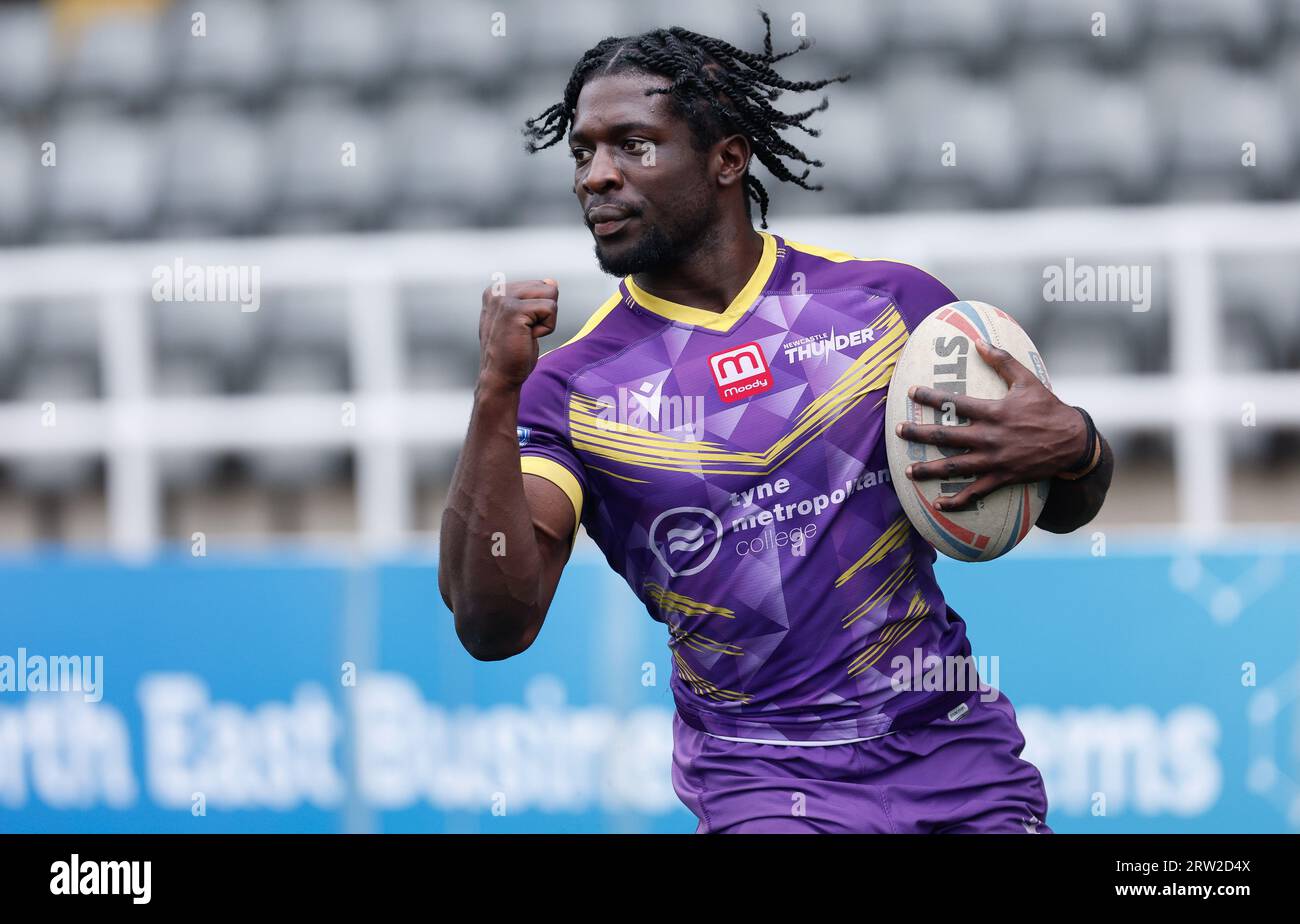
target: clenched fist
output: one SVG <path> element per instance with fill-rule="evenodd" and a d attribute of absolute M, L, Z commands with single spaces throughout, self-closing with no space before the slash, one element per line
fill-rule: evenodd
<path fill-rule="evenodd" d="M 538 339 L 553 332 L 556 326 L 558 313 L 558 284 L 552 279 L 547 279 L 507 283 L 503 292 L 496 294 L 491 286 L 484 291 L 479 333 L 481 352 L 480 381 L 499 387 L 519 388 L 533 370 L 539 355 Z"/>

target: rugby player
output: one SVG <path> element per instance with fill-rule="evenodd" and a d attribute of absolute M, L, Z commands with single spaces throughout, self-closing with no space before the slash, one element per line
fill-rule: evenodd
<path fill-rule="evenodd" d="M 772 104 L 783 91 L 818 90 L 839 79 L 791 82 L 778 74 L 769 24 L 761 54 L 677 27 L 603 40 L 581 56 L 559 102 L 525 124 L 530 152 L 566 141 L 575 163 L 574 189 L 602 269 L 622 281 L 573 339 L 539 357 L 539 340 L 556 328 L 559 288 L 554 279 L 513 282 L 484 292 L 480 324 L 481 368 L 467 437 L 453 479 L 441 532 L 440 587 L 463 645 L 478 660 L 506 659 L 527 649 L 541 629 L 580 523 L 668 634 L 675 705 L 672 783 L 705 832 L 1050 832 L 1042 777 L 1021 755 L 1024 742 L 1010 701 L 983 681 L 924 684 L 916 665 L 972 662 L 965 624 L 935 584 L 935 550 L 907 523 L 890 480 L 882 432 L 886 389 L 899 351 L 920 320 L 957 297 L 937 279 L 902 261 L 860 258 L 767 232 L 767 192 L 751 170 L 754 157 L 776 178 L 813 190 L 808 167 L 821 166 L 781 135 L 827 105 L 787 114 Z M 910 468 L 909 478 L 969 481 L 940 507 L 956 510 L 1004 484 L 1053 479 L 1038 527 L 1071 532 L 1096 516 L 1111 480 L 1112 453 L 1084 410 L 1065 405 L 1011 356 L 980 341 L 977 350 L 1010 384 L 1003 400 L 954 399 L 965 425 L 901 425 L 902 437 L 966 451 Z M 918 387 L 914 399 L 936 408 L 954 396 Z M 751 201 L 760 207 L 761 229 L 753 227 Z"/>

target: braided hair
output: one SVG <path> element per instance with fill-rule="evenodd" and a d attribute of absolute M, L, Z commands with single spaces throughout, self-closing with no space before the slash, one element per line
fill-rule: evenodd
<path fill-rule="evenodd" d="M 804 124 L 809 116 L 828 107 L 825 95 L 817 106 L 797 113 L 784 113 L 771 105 L 784 91 L 805 92 L 850 79 L 848 74 L 817 81 L 790 81 L 778 75 L 771 65 L 811 46 L 809 38 L 802 38 L 796 50 L 773 53 L 770 16 L 759 9 L 766 28 L 763 54 L 747 52 L 721 40 L 678 27 L 648 31 L 637 36 L 607 37 L 585 52 L 574 68 L 561 100 L 524 124 L 525 149 L 533 154 L 562 141 L 572 123 L 580 90 L 592 76 L 634 71 L 660 75 L 672 79 L 671 87 L 648 89 L 645 94 L 668 94 L 691 129 L 695 147 L 701 151 L 727 134 L 745 134 L 753 154 L 778 179 L 809 190 L 822 190 L 822 185 L 807 182 L 810 166 L 823 166 L 822 161 L 812 159 L 778 133 L 792 126 L 816 138 L 821 132 Z M 747 170 L 744 180 L 747 212 L 752 200 L 760 205 L 762 228 L 767 229 L 768 193 L 759 179 Z M 785 163 L 786 159 L 808 165 L 798 175 Z"/>

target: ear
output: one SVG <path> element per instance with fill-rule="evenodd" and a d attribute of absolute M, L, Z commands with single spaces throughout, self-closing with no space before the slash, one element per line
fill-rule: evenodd
<path fill-rule="evenodd" d="M 722 139 L 714 145 L 713 159 L 717 172 L 717 180 L 720 186 L 727 187 L 740 184 L 749 166 L 752 151 L 748 140 L 743 134 L 734 134 Z"/>

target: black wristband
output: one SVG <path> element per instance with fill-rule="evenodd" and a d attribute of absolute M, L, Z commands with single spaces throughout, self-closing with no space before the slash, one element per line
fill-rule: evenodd
<path fill-rule="evenodd" d="M 1093 462 L 1097 448 L 1098 434 L 1093 421 L 1089 414 L 1082 407 L 1072 406 L 1083 416 L 1087 429 L 1087 435 L 1085 448 L 1080 457 L 1064 471 L 1068 474 L 1078 474 L 1086 470 Z"/>

